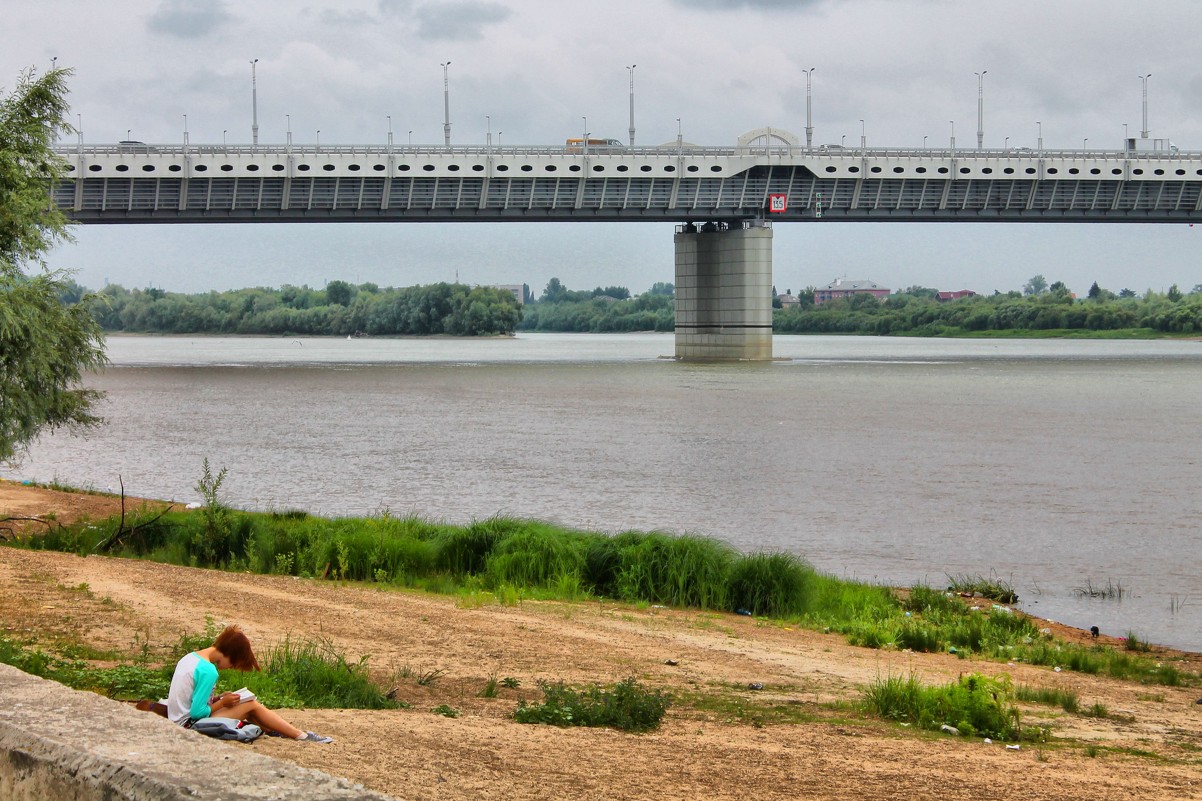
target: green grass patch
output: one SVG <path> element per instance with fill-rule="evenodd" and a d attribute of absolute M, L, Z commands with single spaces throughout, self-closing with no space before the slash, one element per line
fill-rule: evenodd
<path fill-rule="evenodd" d="M 1042 687 L 1036 687 L 1028 685 L 1017 685 L 1015 689 L 1014 696 L 1016 700 L 1028 703 L 1032 703 L 1058 707 L 1068 713 L 1075 714 L 1080 711 L 1079 698 L 1075 692 L 1058 688 Z"/>
<path fill-rule="evenodd" d="M 581 690 L 571 688 L 562 683 L 538 682 L 545 698 L 541 703 L 535 704 L 520 701 L 513 718 L 520 723 L 541 723 L 565 727 L 571 726 L 608 727 L 635 733 L 646 732 L 658 728 L 665 713 L 672 703 L 671 695 L 663 691 L 646 689 L 633 676 L 606 688 L 597 685 Z"/>
<path fill-rule="evenodd" d="M 976 674 L 967 675 L 947 685 L 929 686 L 921 684 L 914 674 L 905 677 L 893 676 L 878 679 L 865 690 L 863 701 L 866 710 L 887 719 L 911 724 L 926 729 L 939 731 L 943 726 L 952 726 L 963 736 L 979 736 L 1008 741 L 1019 740 L 1021 735 L 1019 710 L 1013 705 L 1011 685 L 1008 677 L 989 678 Z"/>

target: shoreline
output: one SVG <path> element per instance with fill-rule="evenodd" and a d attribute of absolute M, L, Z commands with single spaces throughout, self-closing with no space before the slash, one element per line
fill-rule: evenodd
<path fill-rule="evenodd" d="M 47 487 L 35 482 L 26 482 L 0 478 L 0 519 L 11 516 L 37 516 L 67 525 L 82 518 L 95 519 L 121 514 L 121 495 L 110 491 Z M 1101 633 L 1095 638 L 1088 629 L 1041 617 L 1023 608 L 1019 602 L 1001 605 L 1029 619 L 1042 629 L 1048 629 L 1054 637 L 1073 643 L 1107 645 L 1122 651 L 1127 638 Z M 170 506 L 183 510 L 184 504 L 174 501 L 127 496 L 125 502 L 127 511 L 136 508 L 165 509 Z M 958 593 L 966 604 L 987 611 L 997 605 L 997 601 L 978 595 Z M 1157 653 L 1202 658 L 1202 652 L 1154 643 L 1150 644 Z M 910 590 L 906 587 L 880 585 L 903 596 Z M 38 522 L 22 521 L 25 530 L 36 530 Z M 603 603 L 618 603 L 612 599 L 598 599 Z"/>

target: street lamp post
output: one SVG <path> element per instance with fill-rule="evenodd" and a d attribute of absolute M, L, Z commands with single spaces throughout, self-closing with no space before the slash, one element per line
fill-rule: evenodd
<path fill-rule="evenodd" d="M 987 74 L 987 69 L 975 74 L 978 78 L 978 117 L 977 146 L 978 150 L 983 149 L 983 79 L 985 74 Z"/>
<path fill-rule="evenodd" d="M 927 147 L 927 143 L 928 135 L 924 135 L 923 138 L 923 149 L 925 150 Z"/>
<path fill-rule="evenodd" d="M 449 147 L 451 142 L 450 136 L 451 126 L 449 115 L 449 86 L 448 67 L 451 62 L 449 61 L 441 64 L 444 74 L 444 142 L 445 146 Z"/>
<path fill-rule="evenodd" d="M 635 124 L 634 74 L 637 64 L 627 66 L 629 77 L 629 127 L 628 131 L 629 139 L 629 147 L 635 146 L 635 135 L 636 131 Z"/>
<path fill-rule="evenodd" d="M 1142 82 L 1142 102 L 1143 124 L 1141 132 L 1141 138 L 1147 139 L 1149 137 L 1148 122 L 1148 96 L 1147 81 L 1151 73 L 1139 76 Z"/>
<path fill-rule="evenodd" d="M 320 130 L 317 130 L 316 133 L 315 148 L 318 153 L 320 152 Z"/>
<path fill-rule="evenodd" d="M 490 115 L 486 115 L 486 147 L 491 150 L 492 141 L 491 126 L 491 122 Z"/>
<path fill-rule="evenodd" d="M 227 144 L 227 130 L 223 128 L 223 149 L 226 148 Z"/>
<path fill-rule="evenodd" d="M 811 111 L 812 83 L 812 72 L 816 69 L 812 67 L 803 71 L 807 77 L 806 88 L 807 92 L 806 99 L 806 144 L 807 150 L 812 148 L 813 129 Z"/>
<path fill-rule="evenodd" d="M 251 61 L 252 71 L 252 145 L 257 146 L 258 142 L 257 103 L 257 85 L 256 66 L 259 59 L 256 58 Z"/>
<path fill-rule="evenodd" d="M 1010 136 L 1006 136 L 1004 140 L 1004 149 L 1008 151 L 1009 149 L 1008 144 Z"/>
<path fill-rule="evenodd" d="M 188 128 L 187 115 L 183 113 L 183 122 L 184 126 L 183 137 L 184 148 L 186 153 L 189 143 L 189 135 Z"/>
<path fill-rule="evenodd" d="M 286 140 L 289 151 L 291 151 L 292 141 L 292 135 L 290 123 L 290 114 L 286 114 Z"/>
<path fill-rule="evenodd" d="M 841 137 L 840 144 L 840 148 L 843 148 L 845 145 L 846 134 L 842 134 Z"/>
<path fill-rule="evenodd" d="M 1042 126 L 1042 121 L 1037 121 L 1038 132 L 1037 145 L 1037 150 L 1041 158 L 1042 156 L 1043 149 Z"/>
<path fill-rule="evenodd" d="M 950 142 L 950 148 L 952 152 L 954 158 L 955 145 L 954 120 L 949 121 L 951 127 Z"/>
<path fill-rule="evenodd" d="M 1083 138 L 1083 150 L 1087 149 L 1088 137 Z"/>
<path fill-rule="evenodd" d="M 860 147 L 861 151 L 866 150 L 866 130 L 865 119 L 860 119 L 862 131 Z"/>
<path fill-rule="evenodd" d="M 590 134 L 587 122 L 587 116 L 582 116 L 583 126 L 583 136 L 582 141 L 583 153 L 586 157 L 588 153 L 588 142 Z"/>
<path fill-rule="evenodd" d="M 408 134 L 408 146 L 412 148 L 412 135 L 413 131 L 409 129 Z"/>
<path fill-rule="evenodd" d="M 391 114 L 386 116 L 388 128 L 387 131 L 387 141 L 389 152 L 391 152 L 393 147 L 393 132 Z"/>

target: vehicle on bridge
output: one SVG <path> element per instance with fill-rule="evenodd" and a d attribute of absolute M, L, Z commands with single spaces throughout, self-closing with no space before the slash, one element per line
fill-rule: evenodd
<path fill-rule="evenodd" d="M 565 149 L 571 153 L 579 153 L 584 152 L 586 148 L 590 151 L 600 150 L 607 151 L 624 148 L 625 146 L 620 140 L 614 139 L 588 138 L 587 140 L 581 137 L 566 139 Z"/>

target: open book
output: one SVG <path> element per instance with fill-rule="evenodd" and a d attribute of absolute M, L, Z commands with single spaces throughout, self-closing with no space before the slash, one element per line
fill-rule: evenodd
<path fill-rule="evenodd" d="M 256 699 L 256 694 L 245 687 L 235 691 L 239 696 L 239 702 L 242 703 Z"/>

